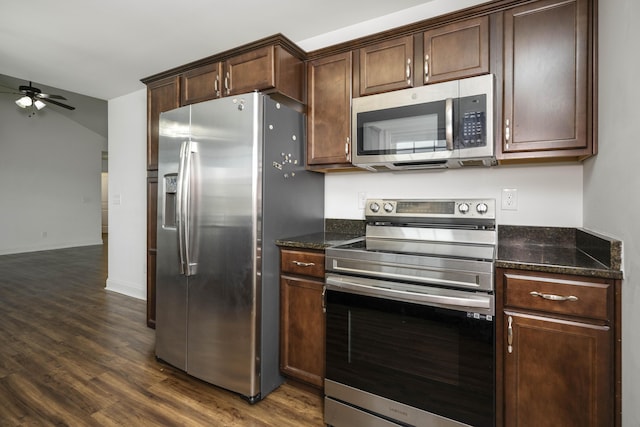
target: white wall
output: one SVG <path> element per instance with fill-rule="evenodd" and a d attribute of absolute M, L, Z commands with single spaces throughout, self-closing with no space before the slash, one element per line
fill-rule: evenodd
<path fill-rule="evenodd" d="M 585 163 L 584 192 L 584 226 L 623 240 L 624 277 L 622 295 L 622 367 L 623 427 L 640 427 L 640 335 L 638 327 L 640 323 L 640 202 L 640 152 L 638 132 L 638 101 L 640 97 L 640 88 L 637 83 L 640 72 L 640 57 L 633 43 L 640 40 L 640 27 L 637 22 L 640 15 L 640 2 L 636 0 L 608 0 L 599 2 L 599 130 L 598 134 L 600 149 L 598 156 Z"/>
<path fill-rule="evenodd" d="M 384 197 L 395 198 L 401 197 L 412 198 L 492 198 L 496 200 L 498 224 L 525 225 L 546 225 L 576 227 L 582 226 L 582 165 L 576 164 L 545 166 L 500 166 L 489 168 L 465 168 L 439 171 L 387 172 L 367 172 L 328 174 L 325 178 L 325 217 L 330 218 L 364 219 L 364 211 L 358 207 L 359 192 L 363 192 L 370 198 Z M 517 189 L 517 211 L 501 210 L 501 193 L 504 188 Z"/>
<path fill-rule="evenodd" d="M 40 111 L 33 117 L 28 117 L 26 111 L 19 108 L 12 102 L 0 102 L 0 254 L 16 253 L 69 247 L 101 244 L 100 180 L 102 151 L 107 139 L 57 112 L 54 107 L 48 107 Z"/>
<path fill-rule="evenodd" d="M 108 104 L 109 120 L 109 206 L 108 218 L 109 226 L 108 269 L 107 289 L 142 299 L 146 299 L 146 90 L 142 90 L 110 100 Z"/>
<path fill-rule="evenodd" d="M 308 52 L 379 32 L 384 31 L 426 19 L 442 15 L 458 10 L 489 2 L 488 0 L 426 0 L 424 4 L 419 5 L 394 13 L 381 17 L 358 23 L 354 25 L 314 37 L 308 39 L 295 41 L 298 46 Z"/>

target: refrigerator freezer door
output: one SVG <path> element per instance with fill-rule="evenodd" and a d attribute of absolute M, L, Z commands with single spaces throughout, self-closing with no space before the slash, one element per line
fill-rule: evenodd
<path fill-rule="evenodd" d="M 177 210 L 179 155 L 181 146 L 189 139 L 190 107 L 185 107 L 161 114 L 160 127 L 158 175 L 159 179 L 158 191 L 157 250 L 156 291 L 156 356 L 181 369 L 186 370 L 186 331 L 187 301 L 187 278 L 181 274 L 178 246 L 178 219 Z"/>
<path fill-rule="evenodd" d="M 192 236 L 198 236 L 193 256 L 198 264 L 197 273 L 189 277 L 187 328 L 187 372 L 199 378 L 248 397 L 259 394 L 260 381 L 257 372 L 257 295 L 256 253 L 257 249 L 256 224 L 259 213 L 257 202 L 259 187 L 258 155 L 260 150 L 261 132 L 256 123 L 262 109 L 258 94 L 254 93 L 241 96 L 192 105 L 191 120 L 192 140 L 198 144 L 192 159 L 192 172 L 198 176 L 191 181 L 191 198 Z"/>

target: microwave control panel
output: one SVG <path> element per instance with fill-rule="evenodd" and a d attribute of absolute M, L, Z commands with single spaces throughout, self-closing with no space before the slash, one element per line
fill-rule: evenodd
<path fill-rule="evenodd" d="M 465 148 L 485 146 L 487 144 L 486 125 L 486 95 L 479 95 L 460 98 L 458 101 L 459 111 L 459 116 L 458 148 Z"/>

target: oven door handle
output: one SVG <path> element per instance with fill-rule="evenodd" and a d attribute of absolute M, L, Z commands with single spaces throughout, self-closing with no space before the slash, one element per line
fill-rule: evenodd
<path fill-rule="evenodd" d="M 381 281 L 351 277 L 328 275 L 325 282 L 327 291 L 336 291 L 399 301 L 414 303 L 424 305 L 431 305 L 461 311 L 476 311 L 481 313 L 494 315 L 493 295 L 487 294 L 478 294 L 469 292 L 450 290 L 420 286 L 420 291 L 415 291 L 403 289 L 395 289 Z"/>

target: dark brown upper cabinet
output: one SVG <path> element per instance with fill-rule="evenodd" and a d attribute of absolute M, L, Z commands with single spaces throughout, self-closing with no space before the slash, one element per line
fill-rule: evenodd
<path fill-rule="evenodd" d="M 407 36 L 383 42 L 359 49 L 359 92 L 360 96 L 412 87 L 414 78 L 413 73 L 414 50 L 413 48 L 413 36 Z"/>
<path fill-rule="evenodd" d="M 592 96 L 595 92 L 592 61 L 593 33 L 590 10 L 591 2 L 587 0 L 544 0 L 518 6 L 504 11 L 504 55 L 503 60 L 504 96 L 502 128 L 502 141 L 498 155 L 499 160 L 506 162 L 510 160 L 582 159 L 594 154 L 593 129 L 594 117 Z"/>
<path fill-rule="evenodd" d="M 157 170 L 158 164 L 159 117 L 161 113 L 178 107 L 180 102 L 180 83 L 177 75 L 152 82 L 147 85 L 147 170 Z"/>
<path fill-rule="evenodd" d="M 311 169 L 328 165 L 335 168 L 351 167 L 350 160 L 351 105 L 352 73 L 352 52 L 346 52 L 311 61 L 308 65 L 308 95 L 307 118 L 307 164 Z"/>
<path fill-rule="evenodd" d="M 260 48 L 229 58 L 224 63 L 224 73 L 223 96 L 235 95 L 255 91 L 268 91 L 274 89 L 278 93 L 300 102 L 304 103 L 304 64 L 302 60 L 296 57 L 280 46 L 272 45 Z"/>
<path fill-rule="evenodd" d="M 226 96 L 231 96 L 254 91 L 276 92 L 300 103 L 304 103 L 304 64 L 302 60 L 296 57 L 280 46 L 270 45 L 251 50 L 231 57 L 223 61 L 203 65 L 185 72 L 181 74 L 181 105 L 186 105 Z"/>
<path fill-rule="evenodd" d="M 180 76 L 181 88 L 181 105 L 187 105 L 221 97 L 222 91 L 222 83 L 221 79 L 222 71 L 222 65 L 219 61 L 215 63 L 202 66 L 184 73 Z"/>
<path fill-rule="evenodd" d="M 489 22 L 488 15 L 462 21 L 425 31 L 423 37 L 423 52 L 424 56 L 422 59 L 424 68 L 423 83 L 428 84 L 489 73 Z"/>

